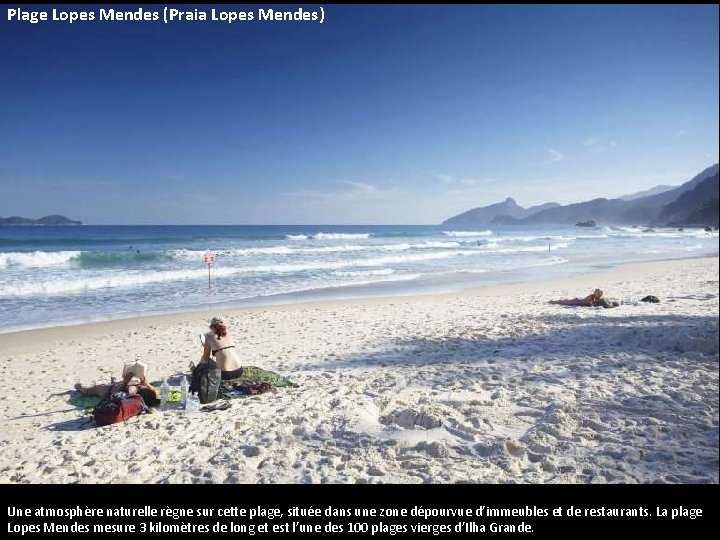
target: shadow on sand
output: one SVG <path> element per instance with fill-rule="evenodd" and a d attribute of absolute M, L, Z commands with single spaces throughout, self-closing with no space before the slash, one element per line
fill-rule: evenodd
<path fill-rule="evenodd" d="M 622 313 L 617 310 L 595 313 L 578 312 L 578 308 L 562 308 L 558 315 L 528 316 L 503 323 L 505 333 L 518 333 L 497 338 L 487 336 L 485 328 L 457 325 L 440 337 L 390 341 L 372 352 L 352 355 L 304 366 L 308 373 L 355 369 L 370 373 L 379 368 L 391 373 L 402 373 L 405 384 L 437 391 L 454 384 L 464 388 L 504 389 L 519 406 L 536 408 L 539 417 L 521 440 L 526 443 L 540 436 L 553 442 L 555 450 L 589 437 L 581 450 L 599 461 L 631 469 L 635 478 L 656 478 L 660 481 L 681 482 L 707 482 L 718 476 L 718 317 Z M 568 417 L 574 431 L 565 439 L 551 430 L 539 435 L 532 431 L 546 429 L 557 412 Z M 487 449 L 483 446 L 479 458 Z"/>

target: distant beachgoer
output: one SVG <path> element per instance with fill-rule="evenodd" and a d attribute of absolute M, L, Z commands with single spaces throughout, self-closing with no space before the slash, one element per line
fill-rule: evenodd
<path fill-rule="evenodd" d="M 595 289 L 593 293 L 583 298 L 551 300 L 549 303 L 567 306 L 592 307 L 597 307 L 610 308 L 617 307 L 622 303 L 614 300 L 608 300 L 603 297 L 603 291 L 599 289 Z"/>
<path fill-rule="evenodd" d="M 90 386 L 84 386 L 79 383 L 75 384 L 75 390 L 81 394 L 87 396 L 93 396 L 103 398 L 109 397 L 118 392 L 125 392 L 129 395 L 141 395 L 147 406 L 156 406 L 160 402 L 155 389 L 148 380 L 145 371 L 146 366 L 143 362 L 126 363 L 123 370 L 123 376 L 121 381 L 108 384 L 98 384 Z"/>
<path fill-rule="evenodd" d="M 221 317 L 213 317 L 209 326 L 211 330 L 204 335 L 204 347 L 203 354 L 200 360 L 201 364 L 209 361 L 211 356 L 214 356 L 218 366 L 221 371 L 221 376 L 223 380 L 233 379 L 240 376 L 242 372 L 240 361 L 234 342 L 228 331 L 226 322 Z"/>

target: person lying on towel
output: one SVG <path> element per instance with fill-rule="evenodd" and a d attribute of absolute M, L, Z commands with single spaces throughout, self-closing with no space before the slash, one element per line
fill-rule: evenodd
<path fill-rule="evenodd" d="M 599 289 L 595 289 L 593 293 L 583 298 L 582 298 L 552 300 L 548 303 L 569 306 L 592 307 L 597 307 L 610 308 L 617 307 L 622 303 L 615 300 L 610 300 L 603 298 L 603 291 Z"/>
<path fill-rule="evenodd" d="M 89 386 L 84 386 L 79 383 L 75 384 L 75 390 L 81 394 L 87 396 L 93 396 L 103 398 L 109 397 L 118 392 L 125 392 L 129 395 L 141 394 L 147 406 L 156 406 L 160 403 L 157 392 L 147 379 L 146 372 L 147 367 L 145 363 L 139 361 L 126 363 L 123 369 L 122 380 L 118 382 L 111 382 L 111 384 L 97 384 Z"/>

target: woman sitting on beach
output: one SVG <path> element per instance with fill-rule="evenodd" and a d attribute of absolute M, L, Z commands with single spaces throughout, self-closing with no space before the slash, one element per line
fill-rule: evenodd
<path fill-rule="evenodd" d="M 200 364 L 208 362 L 213 355 L 221 372 L 221 376 L 223 380 L 233 379 L 241 375 L 242 370 L 234 342 L 227 329 L 227 325 L 223 319 L 215 316 L 211 321 L 209 326 L 211 330 L 204 335 L 204 347 L 203 354 L 200 360 Z"/>
<path fill-rule="evenodd" d="M 619 307 L 620 302 L 603 298 L 603 291 L 599 289 L 595 289 L 593 293 L 583 298 L 552 300 L 548 303 L 569 306 L 594 307 L 598 306 L 605 308 Z"/>
<path fill-rule="evenodd" d="M 125 392 L 129 395 L 141 395 L 147 406 L 155 406 L 159 404 L 159 400 L 157 392 L 147 379 L 145 371 L 146 365 L 141 362 L 133 362 L 131 363 L 126 363 L 123 370 L 123 376 L 122 381 L 118 382 L 113 381 L 111 384 L 98 384 L 91 386 L 84 386 L 79 383 L 75 384 L 75 390 L 85 396 L 91 396 L 103 398 L 109 397 L 118 392 Z"/>

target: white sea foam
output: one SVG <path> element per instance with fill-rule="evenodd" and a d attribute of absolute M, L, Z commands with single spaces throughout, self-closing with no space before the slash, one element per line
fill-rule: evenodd
<path fill-rule="evenodd" d="M 393 282 L 410 281 L 419 278 L 423 274 L 401 274 L 359 281 L 355 281 L 345 284 L 334 285 L 336 286 L 361 285 L 366 285 L 378 283 L 383 282 Z"/>
<path fill-rule="evenodd" d="M 99 275 L 86 276 L 81 274 L 76 277 L 58 276 L 54 278 L 42 280 L 26 281 L 18 283 L 8 283 L 0 286 L 0 297 L 32 296 L 37 295 L 61 295 L 110 288 L 132 288 L 156 283 L 178 281 L 190 279 L 205 280 L 207 274 L 203 268 L 196 269 L 149 272 L 135 272 L 121 271 Z M 233 274 L 232 269 L 222 269 L 214 270 L 214 276 Z"/>
<path fill-rule="evenodd" d="M 551 244 L 548 246 L 535 246 L 513 247 L 501 248 L 496 245 L 489 244 L 486 246 L 482 246 L 482 251 L 490 253 L 508 253 L 531 252 L 545 252 L 560 249 L 564 249 L 569 247 L 569 243 L 561 242 L 562 243 Z"/>
<path fill-rule="evenodd" d="M 42 295 L 61 295 L 110 288 L 134 288 L 158 283 L 188 280 L 205 281 L 206 272 L 203 268 L 194 269 L 145 272 L 116 272 L 99 275 L 82 274 L 70 277 L 66 275 L 51 279 L 27 281 L 17 283 L 7 282 L 0 285 L 0 297 L 16 297 Z M 337 261 L 314 261 L 305 263 L 285 264 L 275 264 L 233 267 L 215 267 L 212 274 L 216 277 L 226 277 L 239 274 L 282 274 L 307 271 L 324 271 L 355 267 L 362 268 L 442 259 L 465 254 L 461 251 L 445 251 L 437 253 L 419 253 L 360 259 L 348 259 Z"/>
<path fill-rule="evenodd" d="M 494 237 L 492 241 L 507 242 L 519 242 L 548 241 L 571 241 L 578 237 L 573 236 L 553 235 L 532 235 L 528 236 L 522 235 L 524 236 L 502 236 Z"/>
<path fill-rule="evenodd" d="M 334 275 L 351 277 L 360 276 L 390 275 L 394 273 L 394 269 L 390 268 L 384 268 L 380 269 L 376 269 L 356 271 L 337 271 L 333 272 Z"/>
<path fill-rule="evenodd" d="M 0 253 L 0 267 L 10 267 L 14 266 L 25 267 L 44 267 L 64 264 L 81 255 L 82 251 L 59 251 L 55 252 L 35 251 L 33 252 L 12 252 Z"/>
<path fill-rule="evenodd" d="M 292 254 L 298 252 L 298 250 L 285 246 L 278 246 L 276 247 L 259 247 L 235 249 L 228 249 L 214 250 L 215 259 L 219 262 L 223 259 L 238 256 L 244 256 L 260 254 Z M 177 250 L 171 250 L 167 252 L 171 258 L 190 261 L 202 262 L 205 254 L 208 250 L 196 250 L 181 249 Z"/>
<path fill-rule="evenodd" d="M 345 268 L 381 266 L 442 259 L 466 254 L 466 252 L 458 251 L 443 251 L 445 252 L 408 254 L 360 259 L 348 259 L 337 261 L 315 261 L 306 263 L 261 265 L 250 267 L 243 267 L 234 269 L 234 273 L 288 273 L 312 270 L 333 270 Z"/>
<path fill-rule="evenodd" d="M 673 228 L 668 228 L 644 229 L 628 227 L 613 227 L 614 234 L 609 237 L 616 238 L 687 238 L 691 237 L 706 238 L 714 236 L 718 236 L 718 232 L 707 232 L 702 229 L 697 228 L 680 230 Z"/>
<path fill-rule="evenodd" d="M 352 245 L 348 244 L 329 246 L 325 246 L 310 248 L 298 248 L 293 250 L 293 253 L 337 253 L 344 252 L 367 251 L 389 251 L 391 252 L 408 250 L 416 246 L 405 243 L 400 244 L 359 244 Z"/>
<path fill-rule="evenodd" d="M 549 259 L 535 261 L 528 266 L 532 267 L 539 266 L 548 266 L 567 263 L 570 261 L 562 257 L 557 256 L 553 256 L 548 258 Z"/>
<path fill-rule="evenodd" d="M 328 240 L 351 239 L 367 239 L 370 237 L 370 233 L 327 233 L 321 232 L 312 236 L 313 239 L 320 240 Z"/>
<path fill-rule="evenodd" d="M 465 237 L 484 236 L 488 236 L 492 235 L 492 230 L 484 230 L 482 231 L 441 231 L 444 235 L 452 237 Z"/>
<path fill-rule="evenodd" d="M 321 232 L 311 235 L 306 235 L 302 234 L 298 235 L 285 235 L 286 239 L 297 241 L 300 240 L 309 240 L 313 239 L 318 240 L 345 240 L 368 239 L 372 235 L 369 233 L 330 233 Z"/>
<path fill-rule="evenodd" d="M 392 252 L 416 249 L 452 249 L 462 247 L 459 242 L 426 241 L 421 243 L 375 244 L 348 244 L 312 247 L 296 247 L 282 246 L 256 247 L 214 250 L 217 261 L 227 258 L 260 254 L 291 255 L 309 253 L 334 253 L 368 251 L 387 251 Z M 191 261 L 201 261 L 207 250 L 195 250 L 182 249 L 178 250 L 171 250 L 167 253 L 172 258 Z"/>
<path fill-rule="evenodd" d="M 537 258 L 525 261 L 521 264 L 518 264 L 517 261 L 507 261 L 503 262 L 501 261 L 497 264 L 489 266 L 486 268 L 479 268 L 475 267 L 458 269 L 454 272 L 461 274 L 480 274 L 500 270 L 540 267 L 562 264 L 569 262 L 569 260 L 558 256 L 550 256 L 552 257 Z"/>
<path fill-rule="evenodd" d="M 379 283 L 412 281 L 422 276 L 422 274 L 412 273 L 414 274 L 402 274 L 396 275 L 375 277 L 358 275 L 358 277 L 370 277 L 370 279 L 351 280 L 341 281 L 328 281 L 322 280 L 303 287 L 294 287 L 279 292 L 259 294 L 256 298 L 280 295 L 314 291 L 325 289 L 334 289 L 352 286 L 357 286 L 370 285 Z M 344 276 L 348 278 L 353 276 Z"/>
<path fill-rule="evenodd" d="M 452 241 L 448 242 L 434 241 L 426 241 L 419 244 L 412 244 L 412 247 L 423 249 L 441 249 L 456 248 L 462 245 L 458 242 Z"/>

